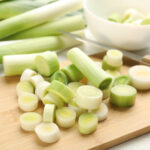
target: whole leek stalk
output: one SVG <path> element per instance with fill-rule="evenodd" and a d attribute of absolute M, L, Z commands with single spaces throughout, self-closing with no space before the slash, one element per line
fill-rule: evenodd
<path fill-rule="evenodd" d="M 46 36 L 53 36 L 62 34 L 58 31 L 65 31 L 70 32 L 83 29 L 85 27 L 82 15 L 74 15 L 76 16 L 64 17 L 54 21 L 51 21 L 49 22 L 38 26 L 24 31 L 22 32 L 20 32 L 5 39 L 6 40 L 14 40 L 30 38 Z"/>
<path fill-rule="evenodd" d="M 6 19 L 20 14 L 33 9 L 40 7 L 49 3 L 50 2 L 52 2 L 52 0 L 42 1 L 44 0 L 33 0 L 35 1 L 31 0 L 12 0 L 10 1 L 4 1 L 0 3 L 0 19 Z"/>
<path fill-rule="evenodd" d="M 62 0 L 46 5 L 24 13 L 7 19 L 0 22 L 0 39 L 2 39 L 14 34 L 22 31 L 28 29 L 46 22 L 49 20 L 51 20 L 59 16 L 61 16 L 67 13 L 80 9 L 82 6 L 82 1 L 80 0 Z"/>
<path fill-rule="evenodd" d="M 80 42 L 70 37 L 63 35 L 59 36 L 55 36 L 43 37 L 31 39 L 28 39 L 20 41 L 13 43 L 7 44 L 9 45 L 0 46 L 0 63 L 2 63 L 2 57 L 6 55 L 24 54 L 33 53 L 37 53 L 47 51 L 49 50 L 52 51 L 60 50 L 70 48 L 72 47 L 80 44 Z M 77 31 L 76 34 L 79 35 L 83 36 L 83 31 Z"/>

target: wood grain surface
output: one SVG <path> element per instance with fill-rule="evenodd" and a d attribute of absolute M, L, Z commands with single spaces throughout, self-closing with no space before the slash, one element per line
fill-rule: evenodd
<path fill-rule="evenodd" d="M 85 150 L 89 149 L 102 150 L 130 139 L 143 134 L 150 131 L 150 91 L 138 92 L 136 99 L 136 103 L 132 108 L 121 109 L 110 105 L 108 101 L 109 100 L 105 100 L 109 108 L 109 114 L 107 120 L 103 121 L 104 122 L 99 123 L 97 130 L 92 134 L 87 136 L 83 136 L 78 132 L 77 123 L 73 128 L 67 129 L 61 129 L 61 139 L 57 143 L 51 144 L 45 144 L 39 141 L 34 132 L 24 132 L 20 127 L 19 120 L 19 116 L 22 112 L 18 107 L 17 101 L 16 90 L 15 92 L 16 85 L 19 80 L 19 77 L 1 77 L 0 80 L 0 150 Z M 127 74 L 129 67 L 127 66 L 123 66 L 121 72 L 123 74 Z M 37 112 L 42 113 L 43 106 L 41 103 Z M 70 62 L 62 62 L 61 67 L 66 65 Z"/>

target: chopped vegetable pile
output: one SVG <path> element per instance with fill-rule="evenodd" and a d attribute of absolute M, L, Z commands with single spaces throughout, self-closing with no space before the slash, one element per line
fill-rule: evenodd
<path fill-rule="evenodd" d="M 111 14 L 108 18 L 109 21 L 112 21 L 118 23 L 128 24 L 141 25 L 150 25 L 150 14 L 145 14 L 135 9 L 131 8 L 129 9 L 127 9 L 124 13 L 123 15 L 119 14 L 120 13 L 115 13 Z"/>

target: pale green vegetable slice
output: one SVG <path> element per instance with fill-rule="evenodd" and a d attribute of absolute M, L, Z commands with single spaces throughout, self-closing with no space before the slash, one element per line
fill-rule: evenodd
<path fill-rule="evenodd" d="M 23 93 L 25 94 L 21 94 L 18 99 L 18 104 L 20 109 L 24 111 L 35 111 L 33 110 L 37 109 L 38 105 L 38 97 L 36 95 L 29 93 Z"/>
<path fill-rule="evenodd" d="M 20 115 L 20 124 L 22 129 L 26 131 L 34 131 L 35 127 L 42 121 L 42 118 L 40 114 L 33 112 L 28 112 L 26 113 L 22 113 L 24 114 Z"/>
<path fill-rule="evenodd" d="M 112 82 L 112 78 L 91 59 L 83 52 L 78 48 L 74 48 L 70 50 L 67 54 L 68 58 L 77 68 L 90 82 L 90 83 L 98 88 L 103 89 L 107 88 L 111 83 Z"/>
<path fill-rule="evenodd" d="M 56 93 L 51 93 L 53 92 L 46 94 L 42 101 L 44 105 L 45 104 L 55 104 L 58 108 L 63 107 L 65 103 L 64 102 L 59 96 L 58 97 Z"/>
<path fill-rule="evenodd" d="M 105 71 L 113 77 L 114 78 L 118 78 L 116 77 L 120 76 L 120 72 L 117 70 L 107 70 Z"/>
<path fill-rule="evenodd" d="M 24 93 L 34 93 L 34 88 L 31 83 L 30 83 L 26 81 L 21 81 L 17 84 L 16 89 L 17 95 L 19 96 Z"/>
<path fill-rule="evenodd" d="M 120 67 L 122 64 L 123 53 L 120 51 L 116 49 L 111 49 L 107 51 L 106 58 L 105 59 L 108 64 L 114 67 Z"/>
<path fill-rule="evenodd" d="M 32 76 L 37 75 L 37 73 L 33 70 L 29 69 L 25 69 L 21 76 L 20 81 L 29 81 Z"/>
<path fill-rule="evenodd" d="M 109 21 L 118 22 L 116 23 L 121 23 L 122 21 L 122 15 L 118 13 L 115 13 L 111 14 L 108 18 Z"/>
<path fill-rule="evenodd" d="M 66 86 L 68 82 L 68 79 L 65 73 L 59 70 L 60 71 L 56 71 L 51 77 L 50 79 L 51 83 L 53 80 L 57 80 L 65 84 Z"/>
<path fill-rule="evenodd" d="M 131 82 L 130 78 L 128 78 L 130 77 L 126 75 L 122 75 L 118 77 L 114 80 L 113 85 L 114 86 L 118 85 L 123 84 L 129 85 Z"/>
<path fill-rule="evenodd" d="M 68 103 L 73 99 L 74 95 L 74 94 L 70 89 L 69 87 L 60 82 L 56 80 L 53 80 L 47 90 L 51 93 L 51 92 L 55 94 L 60 97 L 60 98 L 64 100 L 64 102 Z"/>
<path fill-rule="evenodd" d="M 70 1 L 65 0 L 61 1 L 58 1 L 54 3 L 43 6 L 24 13 L 7 19 L 0 22 L 0 39 L 2 39 L 9 36 L 22 31 L 28 29 L 46 22 L 49 20 L 51 20 L 59 16 L 62 16 L 67 13 L 80 9 L 82 6 L 82 1 L 78 0 L 72 0 Z"/>
<path fill-rule="evenodd" d="M 84 85 L 84 84 L 80 82 L 72 82 L 68 84 L 68 86 L 75 94 L 77 90 L 80 86 Z"/>
<path fill-rule="evenodd" d="M 32 76 L 29 81 L 31 82 L 34 87 L 38 87 L 37 86 L 39 83 L 44 81 L 44 79 L 39 73 L 38 75 Z"/>
<path fill-rule="evenodd" d="M 45 122 L 49 122 L 50 123 L 54 122 L 55 112 L 55 105 L 53 104 L 47 104 L 44 106 L 43 117 L 43 121 Z"/>
<path fill-rule="evenodd" d="M 85 113 L 81 115 L 80 116 L 78 122 L 78 128 L 80 133 L 83 134 L 89 134 L 95 131 L 97 127 L 98 123 L 98 119 L 96 115 L 93 113 Z"/>
<path fill-rule="evenodd" d="M 72 109 L 68 107 L 62 107 L 64 108 L 60 108 L 56 110 L 56 121 L 59 126 L 64 128 L 68 128 L 72 127 L 75 123 L 76 117 L 76 112 Z"/>
<path fill-rule="evenodd" d="M 134 66 L 130 68 L 128 73 L 131 80 L 131 84 L 137 89 L 142 90 L 146 90 L 150 89 L 150 67 L 148 66 L 141 65 L 137 65 L 135 66 Z"/>
<path fill-rule="evenodd" d="M 101 103 L 100 107 L 96 110 L 95 110 L 91 112 L 95 113 L 98 118 L 98 121 L 102 121 L 106 119 L 108 115 L 108 108 L 106 104 L 105 103 Z"/>
<path fill-rule="evenodd" d="M 118 85 L 114 86 L 111 90 L 110 97 L 110 102 L 115 105 L 119 107 L 128 107 L 134 105 L 136 97 L 137 92 L 135 88 L 131 86 L 127 85 Z"/>
<path fill-rule="evenodd" d="M 75 100 L 78 106 L 84 109 L 89 109 L 91 110 L 99 108 L 100 104 L 101 104 L 102 98 L 103 96 L 102 91 L 95 87 L 88 85 L 82 85 L 84 86 L 80 86 L 77 90 Z"/>
<path fill-rule="evenodd" d="M 44 76 L 49 76 L 58 70 L 59 70 L 59 63 L 58 58 L 55 52 L 47 52 L 47 55 L 42 55 L 44 56 L 38 55 L 36 56 L 35 61 L 36 68 L 39 73 Z"/>
<path fill-rule="evenodd" d="M 69 65 L 61 69 L 68 77 L 70 81 L 75 81 L 73 82 L 78 81 L 79 81 L 83 78 L 83 74 L 72 64 L 70 65 Z"/>
<path fill-rule="evenodd" d="M 48 22 L 35 27 L 18 33 L 11 36 L 5 39 L 6 40 L 11 40 L 31 38 L 37 37 L 50 36 L 54 36 L 62 34 L 58 31 L 62 31 L 71 32 L 83 29 L 85 27 L 82 15 L 74 15 L 76 16 L 72 16 L 66 17 L 68 16 L 61 18 L 51 21 Z"/>
<path fill-rule="evenodd" d="M 46 81 L 42 81 L 36 86 L 35 93 L 41 100 L 42 100 L 47 93 L 47 89 L 50 84 L 51 83 Z"/>
<path fill-rule="evenodd" d="M 36 134 L 41 141 L 47 143 L 53 143 L 59 140 L 60 138 L 60 131 L 58 127 L 55 123 L 40 123 L 40 124 L 36 126 L 35 131 Z"/>
<path fill-rule="evenodd" d="M 141 22 L 141 25 L 150 25 L 150 16 L 146 16 L 148 17 L 144 17 Z"/>

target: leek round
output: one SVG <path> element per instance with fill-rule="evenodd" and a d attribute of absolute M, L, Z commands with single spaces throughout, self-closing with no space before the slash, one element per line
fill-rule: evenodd
<path fill-rule="evenodd" d="M 55 123 L 42 123 L 38 125 L 37 125 L 35 129 L 35 132 L 38 137 L 42 142 L 49 143 L 53 143 L 59 140 L 60 138 L 60 131 L 58 127 Z"/>
<path fill-rule="evenodd" d="M 38 87 L 37 86 L 39 83 L 44 81 L 44 79 L 39 73 L 38 75 L 32 76 L 30 79 L 30 81 L 34 87 Z"/>
<path fill-rule="evenodd" d="M 72 91 L 73 93 L 74 91 L 74 95 L 79 87 L 85 85 L 83 83 L 79 82 L 72 82 L 68 84 L 68 86 Z"/>
<path fill-rule="evenodd" d="M 33 112 L 28 112 L 26 113 L 22 113 L 24 114 L 20 115 L 20 124 L 22 129 L 26 131 L 34 131 L 35 127 L 42 121 L 42 118 L 40 114 Z"/>

